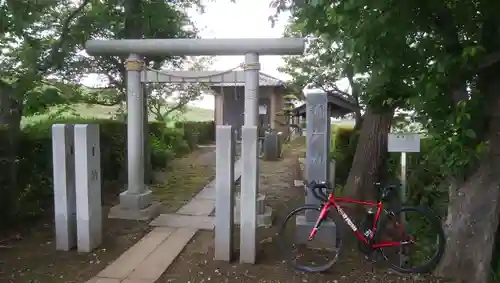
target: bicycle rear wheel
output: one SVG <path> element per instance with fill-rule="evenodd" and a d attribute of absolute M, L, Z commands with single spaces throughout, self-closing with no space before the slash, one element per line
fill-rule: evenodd
<path fill-rule="evenodd" d="M 402 207 L 396 211 L 388 213 L 381 221 L 378 229 L 376 233 L 376 243 L 391 242 L 401 242 L 400 246 L 383 247 L 378 249 L 382 252 L 383 257 L 387 260 L 394 270 L 401 273 L 429 273 L 435 268 L 443 256 L 445 247 L 445 237 L 441 222 L 437 216 L 431 211 L 427 209 L 418 207 Z"/>
<path fill-rule="evenodd" d="M 342 233 L 340 225 L 336 225 L 337 223 L 331 215 L 327 215 L 320 225 L 314 238 L 310 242 L 308 238 L 315 224 L 307 221 L 306 217 L 316 220 L 322 207 L 311 205 L 306 205 L 297 208 L 288 214 L 283 223 L 278 235 L 279 237 L 278 242 L 282 251 L 288 258 L 289 263 L 295 268 L 304 272 L 322 272 L 327 270 L 335 264 L 342 250 Z"/>

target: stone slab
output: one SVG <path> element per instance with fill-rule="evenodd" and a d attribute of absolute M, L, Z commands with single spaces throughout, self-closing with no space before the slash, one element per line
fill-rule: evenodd
<path fill-rule="evenodd" d="M 98 277 L 125 279 L 162 243 L 176 230 L 173 228 L 157 227 L 141 239 L 140 241 L 130 248 L 117 259 L 98 274 Z"/>
<path fill-rule="evenodd" d="M 306 148 L 306 173 L 304 176 L 309 181 L 327 181 L 329 176 L 329 166 L 328 157 L 330 150 L 330 140 L 331 136 L 330 125 L 330 114 L 328 108 L 328 96 L 326 92 L 318 90 L 312 90 L 307 93 L 306 98 L 307 117 L 306 121 L 307 125 Z M 311 194 L 307 192 L 306 197 L 306 204 L 319 205 L 320 201 Z M 307 213 L 306 217 L 309 222 L 314 222 L 319 215 L 319 212 L 311 211 Z"/>
<path fill-rule="evenodd" d="M 150 280 L 134 279 L 126 279 L 120 282 L 123 283 L 155 283 L 155 281 Z"/>
<path fill-rule="evenodd" d="M 161 203 L 156 202 L 152 202 L 150 206 L 140 210 L 132 209 L 126 209 L 119 204 L 112 207 L 109 211 L 108 216 L 109 218 L 129 220 L 147 221 L 156 217 L 160 214 Z"/>
<path fill-rule="evenodd" d="M 195 215 L 199 216 L 204 215 L 210 215 L 214 209 L 215 207 L 215 202 L 214 200 L 204 199 L 199 199 L 193 198 L 192 200 L 182 207 L 176 212 L 177 214 L 188 215 Z"/>
<path fill-rule="evenodd" d="M 213 230 L 215 225 L 214 217 L 208 216 L 196 216 L 173 214 L 161 214 L 154 220 L 149 224 L 152 226 L 161 227 L 184 228 L 191 228 L 203 230 Z"/>
<path fill-rule="evenodd" d="M 95 277 L 86 282 L 89 283 L 121 283 L 122 280 L 121 279 L 111 278 L 107 278 Z"/>
<path fill-rule="evenodd" d="M 215 202 L 215 181 L 212 181 L 203 188 L 194 198 L 197 199 L 201 199 L 214 200 Z"/>
<path fill-rule="evenodd" d="M 197 232 L 197 228 L 179 228 L 141 263 L 128 277 L 129 280 L 150 280 L 154 282 L 159 279 L 180 253 L 181 253 L 185 246 Z"/>

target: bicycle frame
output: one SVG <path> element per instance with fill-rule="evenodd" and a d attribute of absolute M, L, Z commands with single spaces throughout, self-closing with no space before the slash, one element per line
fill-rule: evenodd
<path fill-rule="evenodd" d="M 384 242 L 373 244 L 372 241 L 377 232 L 377 228 L 383 208 L 384 202 L 370 202 L 355 200 L 347 198 L 335 197 L 333 193 L 329 193 L 328 200 L 323 206 L 314 227 L 309 236 L 309 240 L 313 239 L 321 223 L 325 218 L 331 207 L 334 207 L 347 225 L 351 228 L 355 236 L 361 241 L 366 244 L 375 249 L 378 248 L 396 246 L 400 246 L 403 244 L 400 242 Z M 368 239 L 362 232 L 360 232 L 358 228 L 343 209 L 338 205 L 340 203 L 346 203 L 357 204 L 365 206 L 372 206 L 377 208 L 373 223 L 371 230 L 371 235 Z"/>

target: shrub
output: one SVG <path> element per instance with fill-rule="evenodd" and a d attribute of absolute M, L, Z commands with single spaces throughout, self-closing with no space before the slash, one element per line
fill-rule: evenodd
<path fill-rule="evenodd" d="M 185 135 L 185 131 L 175 128 L 165 128 L 161 140 L 162 144 L 166 145 L 170 149 L 172 153 L 175 157 L 181 156 L 191 151 L 194 146 L 190 147 L 189 144 L 188 138 L 193 136 Z"/>
<path fill-rule="evenodd" d="M 336 125 L 332 125 L 332 135 L 331 139 L 332 149 L 330 154 L 330 158 L 334 158 L 336 163 L 335 170 L 335 183 L 343 185 L 346 181 L 351 167 L 355 152 L 357 144 L 358 136 L 358 132 L 353 131 L 352 127 L 344 127 Z"/>
<path fill-rule="evenodd" d="M 19 138 L 19 150 L 18 154 L 19 170 L 19 179 L 13 196 L 21 209 L 13 212 L 16 218 L 23 218 L 27 216 L 38 216 L 47 208 L 51 208 L 53 204 L 52 165 L 52 138 L 51 133 L 53 124 L 61 123 L 70 124 L 100 124 L 100 140 L 102 177 L 103 181 L 126 181 L 126 148 L 127 144 L 126 131 L 126 124 L 121 121 L 89 118 L 63 118 L 55 120 L 44 120 L 24 127 Z M 183 155 L 189 152 L 194 145 L 190 147 L 186 139 L 191 136 L 184 133 L 194 132 L 199 133 L 200 140 L 212 140 L 213 130 L 209 131 L 210 122 L 192 123 L 183 124 L 184 129 L 168 128 L 164 123 L 154 122 L 149 124 L 149 140 L 151 152 L 151 162 L 153 168 L 161 168 L 166 166 L 174 157 Z M 0 217 L 0 223 L 8 221 Z M 2 152 L 0 147 L 0 162 L 2 159 Z"/>
<path fill-rule="evenodd" d="M 205 144 L 212 143 L 215 139 L 215 121 L 180 121 L 175 123 L 175 128 L 182 129 L 184 132 L 185 139 L 192 150 L 197 144 Z"/>

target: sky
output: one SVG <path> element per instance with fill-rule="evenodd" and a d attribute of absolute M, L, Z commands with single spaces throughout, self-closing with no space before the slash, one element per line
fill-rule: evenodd
<path fill-rule="evenodd" d="M 205 4 L 206 8 L 205 13 L 200 14 L 193 10 L 190 12 L 190 16 L 200 30 L 201 38 L 281 38 L 290 13 L 285 13 L 281 15 L 279 21 L 272 27 L 268 17 L 274 13 L 273 9 L 269 7 L 270 0 L 238 0 L 233 3 L 228 0 L 219 0 Z M 271 75 L 283 80 L 289 80 L 288 76 L 279 72 L 277 68 L 283 64 L 282 56 L 260 56 L 261 72 Z M 225 70 L 233 68 L 244 61 L 244 56 L 216 56 L 211 67 L 212 70 Z M 213 109 L 214 105 L 213 95 L 205 95 L 201 100 L 192 102 L 191 105 L 204 108 Z"/>
<path fill-rule="evenodd" d="M 192 20 L 200 31 L 201 38 L 277 38 L 282 37 L 286 23 L 289 17 L 289 13 L 283 13 L 280 17 L 278 21 L 273 28 L 268 18 L 275 10 L 269 7 L 270 0 L 237 0 L 235 4 L 228 0 L 217 0 L 215 1 L 206 1 L 205 6 L 205 13 L 201 14 L 194 9 L 189 11 L 189 15 Z M 283 80 L 291 79 L 286 74 L 282 74 L 276 69 L 284 64 L 281 56 L 260 56 L 261 72 L 271 75 Z M 226 70 L 231 69 L 243 62 L 244 56 L 218 56 L 214 58 L 212 66 L 207 69 L 212 70 Z M 212 95 L 205 95 L 202 99 L 190 103 L 191 105 L 203 108 L 210 109 L 214 109 L 214 100 Z M 92 76 L 83 80 L 82 83 L 86 85 L 96 85 L 96 78 Z"/>

